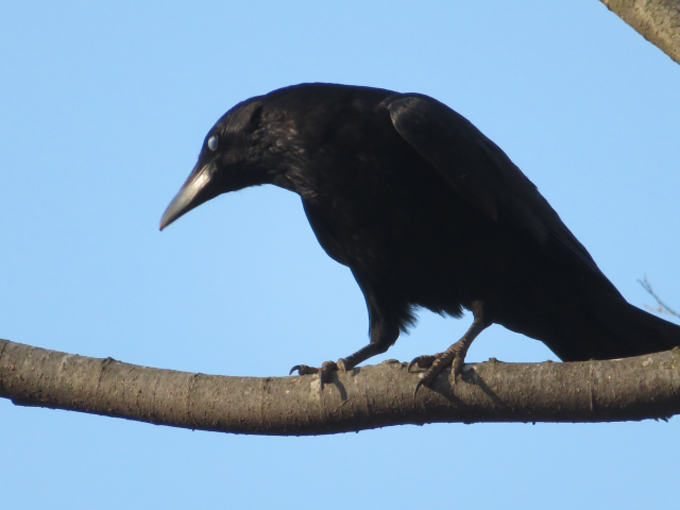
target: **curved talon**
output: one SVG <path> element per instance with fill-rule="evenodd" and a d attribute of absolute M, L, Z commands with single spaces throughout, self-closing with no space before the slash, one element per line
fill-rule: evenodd
<path fill-rule="evenodd" d="M 300 376 L 319 374 L 321 390 L 323 388 L 324 384 L 330 381 L 330 375 L 331 373 L 340 369 L 338 363 L 331 361 L 327 361 L 322 364 L 320 368 L 310 366 L 302 364 L 296 365 L 290 370 L 289 375 L 292 375 L 293 372 L 297 371 Z M 344 363 L 340 366 L 344 369 Z"/>
<path fill-rule="evenodd" d="M 442 371 L 449 365 L 453 376 L 451 386 L 455 386 L 457 376 L 462 372 L 463 358 L 457 353 L 452 350 L 432 356 L 422 356 L 413 360 L 409 366 L 409 368 L 414 364 L 424 361 L 430 362 L 430 366 L 425 372 L 415 386 L 413 396 L 415 397 L 420 387 L 424 386 L 429 388 L 431 384 Z"/>
<path fill-rule="evenodd" d="M 414 389 L 413 396 L 415 398 L 417 394 L 418 390 L 421 386 L 425 384 L 424 381 L 425 380 L 421 378 L 417 383 Z"/>
<path fill-rule="evenodd" d="M 297 371 L 299 376 L 310 375 L 319 373 L 319 369 L 315 367 L 311 367 L 303 364 L 299 364 L 291 368 L 289 375 L 292 375 L 293 372 Z"/>
<path fill-rule="evenodd" d="M 428 368 L 420 371 L 424 373 L 415 386 L 413 396 L 415 398 L 420 387 L 423 386 L 429 388 L 431 384 L 435 379 L 447 365 L 446 360 L 442 363 L 443 353 L 441 353 L 434 355 L 425 355 L 415 358 L 409 365 L 409 373 L 411 367 L 416 364 L 423 369 Z"/>
<path fill-rule="evenodd" d="M 438 355 L 423 355 L 415 358 L 410 362 L 408 366 L 407 371 L 411 373 L 411 368 L 416 365 L 421 369 L 430 368 L 436 359 L 437 359 Z M 419 371 L 425 371 L 421 370 Z"/>

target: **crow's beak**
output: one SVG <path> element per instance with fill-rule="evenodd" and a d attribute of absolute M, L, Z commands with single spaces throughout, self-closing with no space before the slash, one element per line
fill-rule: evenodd
<path fill-rule="evenodd" d="M 159 228 L 161 230 L 189 211 L 216 196 L 218 193 L 211 192 L 212 165 L 208 164 L 200 167 L 197 165 L 193 170 L 187 180 L 168 206 L 161 219 Z"/>

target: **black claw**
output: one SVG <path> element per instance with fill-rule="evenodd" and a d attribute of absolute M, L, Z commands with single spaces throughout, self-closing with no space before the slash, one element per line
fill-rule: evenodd
<path fill-rule="evenodd" d="M 429 367 L 433 364 L 437 357 L 436 355 L 424 355 L 414 358 L 409 364 L 407 369 L 410 373 L 412 368 L 417 365 L 419 369 L 424 369 Z"/>
<path fill-rule="evenodd" d="M 297 371 L 300 376 L 319 374 L 320 386 L 323 389 L 324 384 L 330 382 L 332 372 L 337 371 L 339 367 L 335 362 L 329 361 L 325 361 L 320 368 L 312 367 L 302 364 L 296 365 L 290 370 L 289 375 L 292 375 L 293 372 Z"/>
<path fill-rule="evenodd" d="M 293 371 L 297 371 L 299 376 L 310 375 L 315 374 L 320 372 L 319 368 L 312 367 L 302 364 L 296 365 L 290 370 L 289 375 L 292 375 Z"/>
<path fill-rule="evenodd" d="M 425 384 L 424 379 L 421 378 L 417 383 L 415 386 L 413 394 L 414 399 L 415 398 L 420 387 L 424 385 L 427 387 L 427 384 Z"/>

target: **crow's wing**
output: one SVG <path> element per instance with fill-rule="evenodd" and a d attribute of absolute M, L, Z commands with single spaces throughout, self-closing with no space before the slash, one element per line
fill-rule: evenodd
<path fill-rule="evenodd" d="M 519 169 L 500 148 L 483 134 L 468 120 L 442 103 L 427 96 L 416 94 L 396 94 L 389 97 L 382 103 L 389 111 L 393 125 L 399 134 L 412 146 L 445 178 L 461 197 L 495 221 L 504 220 L 529 233 L 546 252 L 565 262 L 569 260 L 583 266 L 608 282 L 584 247 L 564 224 L 536 187 Z"/>

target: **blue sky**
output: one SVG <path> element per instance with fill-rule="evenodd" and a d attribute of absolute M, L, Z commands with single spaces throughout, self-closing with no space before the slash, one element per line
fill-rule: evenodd
<path fill-rule="evenodd" d="M 680 309 L 680 271 L 678 267 L 680 68 L 595 0 L 564 2 L 361 1 L 332 2 L 191 2 L 184 5 L 155 2 L 8 2 L 0 19 L 0 237 L 0 337 L 45 348 L 163 368 L 227 375 L 283 376 L 294 363 L 316 364 L 351 353 L 366 342 L 367 319 L 363 299 L 348 270 L 329 259 L 317 244 L 296 195 L 271 187 L 252 189 L 214 199 L 159 234 L 159 217 L 192 168 L 205 133 L 226 110 L 243 99 L 294 83 L 324 81 L 375 86 L 430 94 L 462 113 L 505 150 L 530 177 L 628 300 L 640 307 L 652 302 L 636 281 L 646 274 L 664 300 Z M 453 425 L 407 426 L 326 437 L 290 438 L 251 437 L 188 431 L 70 412 L 16 407 L 3 399 L 0 409 L 4 440 L 0 444 L 0 485 L 5 508 L 167 508 L 219 506 L 232 508 L 369 507 L 376 508 L 474 504 L 476 508 L 667 508 L 677 502 L 679 420 L 619 424 Z M 448 347 L 470 324 L 423 313 L 419 325 L 384 356 L 405 360 Z M 541 361 L 555 356 L 540 343 L 493 326 L 474 343 L 467 360 Z"/>

